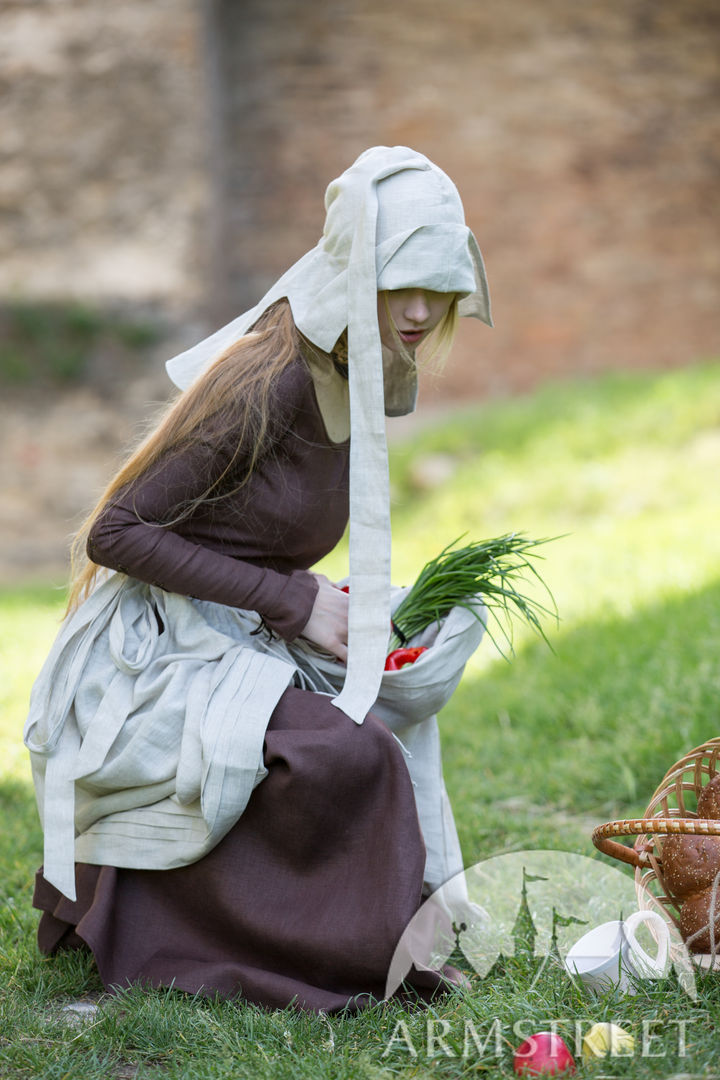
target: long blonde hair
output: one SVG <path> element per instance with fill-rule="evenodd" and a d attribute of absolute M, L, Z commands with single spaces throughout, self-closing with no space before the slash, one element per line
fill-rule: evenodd
<path fill-rule="evenodd" d="M 231 428 L 237 435 L 234 454 L 224 470 L 198 497 L 179 508 L 173 523 L 190 515 L 199 504 L 215 497 L 225 497 L 228 493 L 219 494 L 222 482 L 233 469 L 241 452 L 250 454 L 245 471 L 233 491 L 246 483 L 266 448 L 270 419 L 270 392 L 275 379 L 297 355 L 299 339 L 288 302 L 282 299 L 266 310 L 248 334 L 232 344 L 190 388 L 175 398 L 166 408 L 153 429 L 130 455 L 114 477 L 74 537 L 71 548 L 71 577 L 67 612 L 73 611 L 91 592 L 99 567 L 87 557 L 86 549 L 89 533 L 103 511 L 121 491 L 147 471 L 163 457 L 202 439 L 207 434 L 208 422 L 212 420 L 213 437 L 221 439 Z"/>
<path fill-rule="evenodd" d="M 418 362 L 420 367 L 429 369 L 437 373 L 442 370 L 452 347 L 459 323 L 458 299 L 456 295 L 444 317 L 425 342 L 420 346 Z"/>

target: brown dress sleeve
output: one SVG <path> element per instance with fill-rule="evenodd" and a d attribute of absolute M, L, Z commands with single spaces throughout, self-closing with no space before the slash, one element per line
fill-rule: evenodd
<path fill-rule="evenodd" d="M 221 531 L 238 511 L 232 493 L 202 509 L 206 542 L 197 541 L 198 529 L 183 529 L 182 509 L 205 492 L 225 472 L 233 450 L 232 434 L 219 442 L 197 441 L 172 452 L 132 483 L 106 506 L 89 533 L 87 552 L 92 561 L 169 591 L 258 612 L 272 630 L 288 641 L 298 636 L 309 618 L 318 588 L 316 578 L 306 570 L 296 568 L 285 573 L 223 553 L 213 535 L 213 520 Z M 252 478 L 242 490 L 242 504 L 252 503 Z M 243 454 L 227 481 L 242 475 Z M 281 414 L 285 423 L 291 420 L 286 407 Z"/>

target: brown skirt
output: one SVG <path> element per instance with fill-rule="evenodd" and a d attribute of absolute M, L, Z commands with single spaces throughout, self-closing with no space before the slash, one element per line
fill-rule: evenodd
<path fill-rule="evenodd" d="M 77 901 L 71 903 L 38 873 L 33 903 L 43 912 L 38 932 L 39 949 L 48 955 L 63 947 L 90 947 L 106 988 L 136 983 L 251 1001 L 269 1007 L 295 1006 L 309 1011 L 356 1009 L 382 998 L 391 957 L 402 933 L 420 903 L 425 854 L 410 780 L 400 747 L 382 723 L 370 715 L 360 727 L 331 705 L 328 697 L 289 688 L 274 711 L 265 736 L 264 757 L 269 774 L 255 790 L 240 821 L 210 853 L 192 865 L 162 872 L 76 864 Z M 446 983 L 440 975 L 426 971 L 410 980 L 423 998 Z"/>

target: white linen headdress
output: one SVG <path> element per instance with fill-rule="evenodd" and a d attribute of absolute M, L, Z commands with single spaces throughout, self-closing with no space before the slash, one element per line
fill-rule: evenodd
<path fill-rule="evenodd" d="M 390 625 L 390 511 L 381 343 L 377 318 L 377 291 L 409 288 L 460 293 L 458 312 L 492 325 L 487 283 L 480 248 L 466 223 L 458 191 L 447 175 L 421 154 L 405 147 L 372 147 L 326 189 L 326 219 L 322 239 L 272 286 L 258 304 L 195 346 L 167 362 L 168 375 L 177 386 L 184 390 L 227 348 L 250 329 L 265 310 L 277 300 L 287 297 L 297 329 L 318 348 L 329 353 L 344 330 L 348 329 L 348 369 L 350 412 L 350 585 L 348 663 L 344 687 L 333 703 L 360 724 L 376 700 L 384 665 Z"/>

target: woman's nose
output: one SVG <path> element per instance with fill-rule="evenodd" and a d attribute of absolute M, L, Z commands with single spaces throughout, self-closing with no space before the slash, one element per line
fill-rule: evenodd
<path fill-rule="evenodd" d="M 409 297 L 405 309 L 405 315 L 408 320 L 414 323 L 424 323 L 429 318 L 429 308 L 424 290 L 419 289 L 413 291 Z"/>

